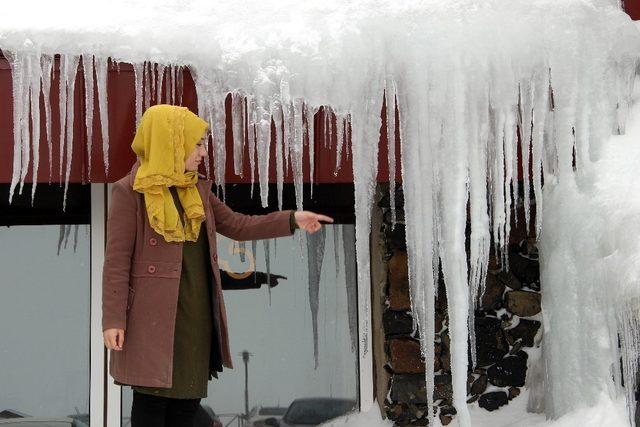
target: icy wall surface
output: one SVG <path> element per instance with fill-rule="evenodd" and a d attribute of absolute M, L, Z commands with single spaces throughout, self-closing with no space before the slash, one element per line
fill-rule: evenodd
<path fill-rule="evenodd" d="M 640 200 L 637 196 L 637 184 L 640 179 L 638 165 L 640 161 L 640 80 L 636 80 L 633 106 L 625 135 L 612 136 L 601 150 L 600 159 L 569 178 L 544 184 L 545 222 L 540 240 L 541 266 L 541 279 L 544 284 L 543 301 L 545 335 L 543 344 L 546 355 L 546 413 L 559 416 L 583 406 L 595 406 L 604 392 L 613 398 L 621 385 L 619 360 L 621 355 L 628 402 L 634 403 L 640 350 L 640 242 Z M 631 416 L 635 405 L 628 405 Z M 620 334 L 621 353 L 617 348 Z M 559 353 L 564 357 L 547 357 Z"/>
<path fill-rule="evenodd" d="M 298 209 L 302 209 L 302 160 L 313 131 L 312 115 L 322 106 L 331 105 L 339 136 L 337 146 L 353 159 L 355 192 L 357 280 L 365 314 L 369 312 L 369 237 L 383 92 L 390 107 L 397 106 L 400 120 L 389 121 L 389 131 L 400 134 L 412 303 L 422 332 L 429 399 L 433 392 L 433 308 L 438 270 L 444 274 L 449 303 L 454 399 L 460 425 L 470 424 L 466 407 L 467 337 L 473 329 L 469 315 L 485 278 L 490 245 L 506 256 L 504 249 L 517 194 L 518 150 L 525 165 L 523 178 L 532 182 L 533 194 L 524 186 L 524 207 L 528 219 L 530 196 L 535 199 L 538 213 L 543 211 L 542 182 L 567 184 L 575 179 L 573 164 L 582 172 L 598 157 L 609 134 L 623 133 L 640 47 L 640 35 L 615 0 L 548 0 L 526 1 L 476 0 L 374 1 L 255 1 L 219 3 L 207 1 L 113 1 L 101 3 L 68 2 L 64 10 L 55 4 L 40 4 L 37 13 L 28 1 L 4 6 L 0 23 L 0 47 L 11 62 L 13 77 L 15 137 L 12 190 L 23 182 L 28 167 L 38 168 L 29 122 L 36 124 L 40 117 L 38 102 L 29 102 L 50 84 L 52 54 L 61 54 L 63 79 L 60 92 L 61 104 L 74 92 L 73 80 L 80 58 L 95 66 L 95 79 L 87 78 L 86 85 L 96 84 L 100 110 L 91 114 L 107 121 L 105 86 L 107 58 L 135 65 L 138 118 L 149 103 L 142 93 L 161 89 L 149 67 L 170 67 L 171 81 L 178 81 L 179 65 L 189 66 L 195 79 L 200 115 L 211 123 L 216 165 L 215 183 L 224 184 L 221 166 L 232 153 L 224 153 L 224 96 L 233 92 L 233 125 L 249 124 L 247 134 L 234 135 L 234 154 L 249 143 L 252 178 L 255 164 L 262 202 L 266 206 L 271 120 L 275 122 L 277 146 L 284 147 L 285 158 L 276 158 L 277 167 L 293 167 Z M 74 110 L 68 105 L 59 119 L 67 135 L 47 136 L 47 141 L 57 140 L 70 156 Z M 371 354 L 369 323 L 360 319 L 360 354 Z M 466 263 L 465 230 L 468 216 L 471 224 L 469 270 Z M 535 228 L 541 231 L 543 218 L 537 214 Z M 53 120 L 45 102 L 45 121 Z M 171 84 L 173 100 L 180 90 Z M 236 172 L 241 160 L 233 158 Z"/>

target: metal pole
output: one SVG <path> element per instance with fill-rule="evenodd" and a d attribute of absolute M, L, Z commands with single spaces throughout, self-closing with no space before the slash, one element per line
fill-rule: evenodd
<path fill-rule="evenodd" d="M 248 366 L 250 355 L 250 353 L 246 350 L 242 352 L 243 361 L 245 368 L 245 416 L 244 418 L 245 422 L 248 421 L 249 415 L 249 402 L 248 379 Z"/>

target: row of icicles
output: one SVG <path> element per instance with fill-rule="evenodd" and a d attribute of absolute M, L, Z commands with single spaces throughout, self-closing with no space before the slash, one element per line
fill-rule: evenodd
<path fill-rule="evenodd" d="M 92 154 L 94 147 L 94 117 L 99 120 L 105 176 L 109 173 L 109 153 L 108 78 L 110 69 L 115 69 L 119 74 L 121 62 L 88 54 L 76 55 L 59 55 L 57 62 L 53 55 L 3 51 L 11 67 L 12 77 L 14 138 L 13 167 L 9 198 L 11 204 L 16 188 L 21 195 L 31 165 L 33 180 L 31 192 L 32 204 L 35 197 L 40 160 L 40 140 L 47 140 L 49 183 L 53 180 L 53 143 L 57 139 L 59 182 L 64 184 L 63 209 L 66 209 L 66 197 L 74 154 L 74 102 L 68 102 L 78 95 L 78 76 L 82 76 L 84 98 L 82 102 L 87 145 L 88 176 L 91 176 Z M 322 147 L 331 149 L 335 146 L 337 156 L 334 175 L 340 170 L 343 158 L 350 160 L 350 115 L 337 115 L 330 106 L 311 107 L 301 99 L 287 99 L 284 94 L 271 103 L 268 113 L 275 126 L 276 158 L 279 208 L 282 209 L 282 181 L 290 162 L 295 173 L 297 208 L 302 209 L 302 151 L 304 146 L 308 150 L 311 183 L 313 183 L 313 166 L 314 144 L 310 144 L 310 135 L 314 135 L 314 122 L 323 127 L 318 138 Z M 219 93 L 221 99 L 211 99 L 205 88 L 199 92 L 198 106 L 203 110 L 200 116 L 209 121 L 214 151 L 215 182 L 224 189 L 225 131 L 227 121 L 224 112 L 225 99 L 230 97 L 233 141 L 234 174 L 242 177 L 245 145 L 248 145 L 251 179 L 253 185 L 257 166 L 264 207 L 266 203 L 265 189 L 268 183 L 268 151 L 271 140 L 270 131 L 263 135 L 258 103 L 255 96 L 239 89 Z M 147 61 L 134 64 L 136 124 L 148 106 L 161 103 L 183 105 L 185 67 L 180 65 L 167 65 Z M 52 129 L 53 114 L 51 100 L 57 85 L 59 134 L 54 135 Z M 219 105 L 222 111 L 214 113 L 209 105 Z M 196 79 L 196 90 L 202 86 Z M 208 162 L 205 171 L 210 175 Z"/>

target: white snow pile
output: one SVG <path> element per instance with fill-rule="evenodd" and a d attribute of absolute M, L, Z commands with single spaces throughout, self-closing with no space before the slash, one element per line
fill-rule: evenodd
<path fill-rule="evenodd" d="M 543 218 L 539 213 L 534 224 L 529 224 L 530 198 L 545 221 L 567 223 L 559 195 L 583 195 L 592 162 L 601 157 L 609 135 L 623 133 L 640 52 L 640 34 L 616 0 L 521 0 L 293 1 L 113 1 L 91 4 L 77 0 L 60 5 L 25 1 L 4 5 L 0 23 L 0 47 L 11 62 L 14 86 L 14 153 L 12 190 L 24 181 L 27 168 L 37 169 L 39 103 L 34 101 L 42 89 L 45 99 L 45 121 L 53 120 L 47 103 L 53 54 L 61 54 L 61 116 L 61 135 L 45 135 L 48 142 L 56 139 L 71 160 L 70 128 L 75 113 L 68 103 L 80 57 L 85 65 L 87 94 L 97 94 L 101 111 L 87 113 L 87 120 L 99 116 L 105 130 L 107 59 L 132 63 L 136 74 L 136 107 L 138 118 L 149 103 L 149 92 L 162 92 L 162 77 L 169 69 L 164 88 L 179 92 L 179 66 L 188 66 L 196 82 L 199 114 L 212 124 L 216 183 L 224 184 L 223 165 L 232 155 L 235 173 L 242 171 L 242 148 L 248 143 L 252 176 L 256 168 L 263 206 L 267 204 L 271 120 L 275 121 L 276 165 L 280 206 L 283 168 L 293 168 L 297 207 L 302 210 L 302 166 L 304 150 L 313 165 L 312 116 L 322 105 L 326 114 L 336 115 L 337 152 L 353 156 L 355 194 L 357 279 L 364 313 L 369 313 L 369 255 L 370 211 L 376 180 L 380 114 L 384 93 L 389 101 L 389 135 L 400 134 L 407 242 L 413 310 L 423 338 L 428 400 L 433 396 L 434 299 L 439 268 L 444 276 L 449 307 L 454 402 L 460 426 L 471 425 L 466 403 L 468 337 L 474 350 L 472 310 L 484 282 L 491 244 L 506 263 L 505 247 L 518 194 L 517 152 L 521 150 L 524 167 L 525 186 L 523 195 L 527 224 L 543 231 Z M 584 240 L 563 230 L 570 241 L 543 240 L 543 289 L 567 279 L 577 285 L 587 279 L 601 278 L 592 294 L 575 291 L 556 306 L 545 297 L 546 317 L 583 313 L 575 328 L 598 323 L 581 304 L 597 297 L 637 296 L 630 279 L 614 268 L 596 277 L 567 269 L 584 265 L 580 259 L 608 253 L 614 258 L 635 250 L 631 241 L 611 239 L 603 249 L 593 247 L 595 237 L 589 233 Z M 565 389 L 550 382 L 548 413 L 555 418 L 572 409 L 569 400 L 578 399 L 594 387 L 568 380 Z M 225 153 L 224 98 L 233 94 L 234 153 Z M 555 375 L 566 355 L 550 346 L 545 353 L 548 371 Z M 361 358 L 371 352 L 369 321 L 360 316 Z M 595 362 L 600 380 L 606 362 L 596 350 L 575 363 Z M 614 332 L 590 343 L 597 349 L 613 346 Z M 546 329 L 547 341 L 564 339 L 561 326 Z M 465 252 L 466 218 L 471 222 L 470 253 Z M 388 158 L 392 189 L 396 153 L 391 149 Z M 567 255 L 563 264 L 547 255 L 555 252 Z M 570 343 L 576 346 L 589 339 L 584 333 Z M 108 152 L 108 139 L 103 130 L 102 149 Z M 588 196 L 575 199 L 587 209 Z M 587 215 L 592 211 L 578 210 L 571 216 Z M 542 182 L 550 187 L 543 198 Z"/>
<path fill-rule="evenodd" d="M 389 420 L 383 420 L 378 403 L 374 401 L 370 409 L 365 412 L 359 412 L 353 413 L 331 420 L 319 425 L 323 427 L 389 427 L 393 426 L 393 422 Z"/>
<path fill-rule="evenodd" d="M 592 406 L 583 405 L 555 420 L 545 420 L 545 415 L 526 413 L 528 392 L 526 389 L 508 405 L 490 413 L 475 404 L 470 405 L 472 423 L 474 427 L 602 427 L 624 427 L 629 425 L 625 405 L 625 401 L 623 397 L 613 400 L 605 394 L 601 395 L 596 405 Z"/>
<path fill-rule="evenodd" d="M 640 180 L 640 80 L 637 79 L 634 103 L 625 135 L 612 136 L 602 147 L 599 161 L 579 170 L 568 178 L 545 183 L 545 223 L 540 239 L 542 298 L 544 314 L 544 333 L 543 350 L 546 355 L 546 414 L 559 416 L 582 405 L 595 406 L 603 393 L 614 399 L 621 386 L 619 359 L 621 355 L 628 402 L 633 403 L 640 350 L 640 240 L 640 198 L 637 194 L 637 186 Z M 561 354 L 563 357 L 547 357 L 551 354 Z M 628 409 L 633 416 L 634 404 Z M 618 348 L 618 333 L 622 350 Z"/>

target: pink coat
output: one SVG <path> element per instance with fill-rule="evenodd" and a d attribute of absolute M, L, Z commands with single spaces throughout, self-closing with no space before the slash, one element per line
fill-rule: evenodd
<path fill-rule="evenodd" d="M 132 185 L 139 164 L 136 163 L 129 174 L 115 183 L 113 187 L 107 225 L 107 239 L 103 272 L 103 330 L 114 328 L 126 329 L 124 344 L 122 351 L 111 351 L 110 372 L 114 379 L 124 384 L 160 387 L 171 387 L 172 379 L 174 331 L 182 263 L 182 243 L 168 242 L 151 228 L 147 218 L 143 195 L 134 191 Z M 238 241 L 272 238 L 291 235 L 289 220 L 291 210 L 279 211 L 264 215 L 245 215 L 233 211 L 211 192 L 212 181 L 200 179 L 197 186 L 204 204 L 206 219 L 205 224 L 209 243 L 211 267 L 215 278 L 214 286 L 215 304 L 213 314 L 217 327 L 213 338 L 219 340 L 223 366 L 233 368 L 229 344 L 226 313 L 217 258 L 216 232 Z"/>

